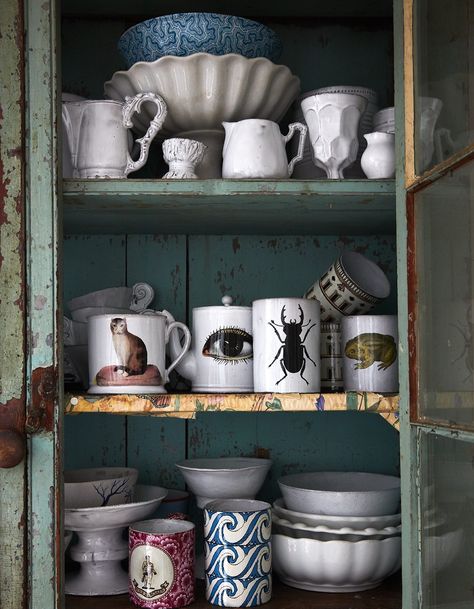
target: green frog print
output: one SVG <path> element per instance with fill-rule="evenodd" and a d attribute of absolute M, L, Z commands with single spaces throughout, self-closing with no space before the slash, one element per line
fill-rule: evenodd
<path fill-rule="evenodd" d="M 364 333 L 355 337 L 347 342 L 345 348 L 345 355 L 349 358 L 359 361 L 354 365 L 354 369 L 365 369 L 373 365 L 376 361 L 381 362 L 378 366 L 378 370 L 385 370 L 395 362 L 397 355 L 397 348 L 393 336 L 376 333 Z"/>

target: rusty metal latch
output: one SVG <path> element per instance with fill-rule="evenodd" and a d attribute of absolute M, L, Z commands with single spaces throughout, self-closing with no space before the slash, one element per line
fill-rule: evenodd
<path fill-rule="evenodd" d="M 33 434 L 53 431 L 54 411 L 54 406 L 58 395 L 57 382 L 58 376 L 56 367 L 51 366 L 33 370 L 31 388 L 31 403 L 27 408 L 27 414 L 25 427 L 26 433 Z"/>

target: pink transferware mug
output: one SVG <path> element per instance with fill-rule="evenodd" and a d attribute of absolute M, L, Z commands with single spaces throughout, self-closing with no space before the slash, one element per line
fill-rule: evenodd
<path fill-rule="evenodd" d="M 173 609 L 191 604 L 195 599 L 195 524 L 181 519 L 152 519 L 132 524 L 129 529 L 129 594 L 131 602 L 139 607 L 149 609 Z"/>

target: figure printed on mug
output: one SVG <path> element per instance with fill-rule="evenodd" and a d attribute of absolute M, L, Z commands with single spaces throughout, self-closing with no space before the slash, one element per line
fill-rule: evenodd
<path fill-rule="evenodd" d="M 317 367 L 316 363 L 310 356 L 305 346 L 305 342 L 310 332 L 317 324 L 313 323 L 306 331 L 302 339 L 301 337 L 302 331 L 311 323 L 311 319 L 304 325 L 304 314 L 301 306 L 297 305 L 301 316 L 298 322 L 294 319 L 287 320 L 285 314 L 285 306 L 282 307 L 281 314 L 281 324 L 277 324 L 274 320 L 268 322 L 275 332 L 281 344 L 273 360 L 268 367 L 272 366 L 280 356 L 283 351 L 283 354 L 279 362 L 284 375 L 276 383 L 277 385 L 288 376 L 288 373 L 295 373 L 299 372 L 302 379 L 308 384 L 308 380 L 302 375 L 306 367 L 306 361 L 305 356 Z M 278 328 L 282 328 L 285 337 L 281 338 Z"/>
<path fill-rule="evenodd" d="M 393 336 L 376 333 L 363 333 L 349 340 L 345 346 L 345 354 L 349 359 L 360 360 L 354 364 L 354 369 L 365 369 L 370 367 L 377 361 L 382 362 L 376 367 L 380 370 L 385 370 L 391 366 L 395 361 L 397 356 L 397 347 Z"/>

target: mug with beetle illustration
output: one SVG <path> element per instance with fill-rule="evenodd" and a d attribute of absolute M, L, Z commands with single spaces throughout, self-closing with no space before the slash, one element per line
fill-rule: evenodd
<path fill-rule="evenodd" d="M 268 298 L 254 301 L 252 306 L 254 346 L 254 391 L 259 392 L 288 392 L 311 393 L 320 391 L 320 306 L 318 300 L 299 298 Z"/>
<path fill-rule="evenodd" d="M 134 314 L 108 314 L 92 316 L 88 320 L 88 349 L 90 382 L 89 393 L 166 393 L 164 386 L 168 381 L 170 371 L 177 365 L 189 349 L 191 340 L 190 332 L 186 325 L 180 322 L 169 323 L 168 316 L 158 311 L 148 315 Z M 184 333 L 184 342 L 171 364 L 166 369 L 165 358 L 165 350 L 170 337 L 178 328 Z"/>
<path fill-rule="evenodd" d="M 343 382 L 345 391 L 362 391 L 382 393 L 398 393 L 398 340 L 397 315 L 358 315 L 344 317 L 341 322 L 342 337 L 341 342 L 343 361 Z"/>

